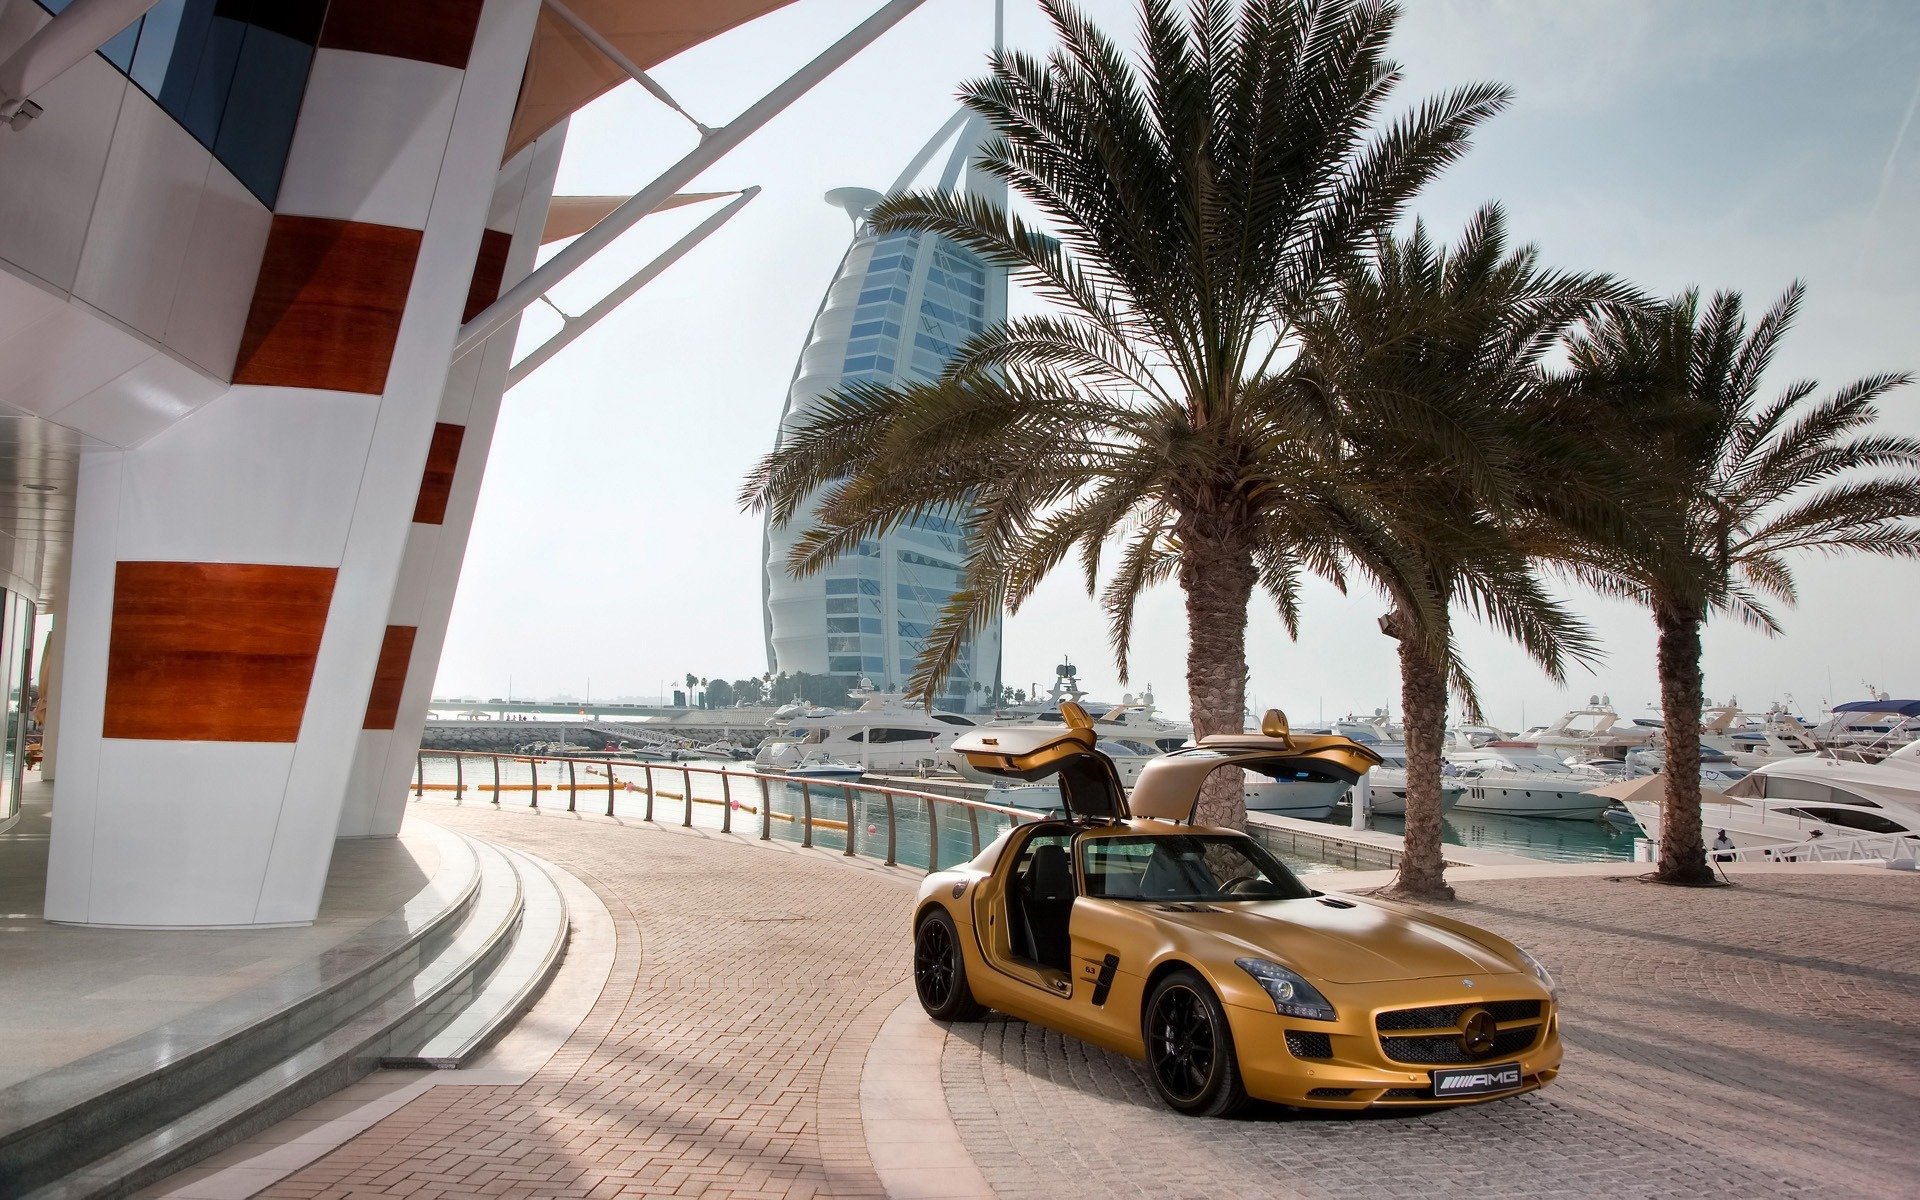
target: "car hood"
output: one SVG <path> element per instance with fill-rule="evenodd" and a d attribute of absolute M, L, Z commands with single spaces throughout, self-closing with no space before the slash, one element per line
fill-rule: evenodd
<path fill-rule="evenodd" d="M 1270 959 L 1313 977 L 1335 983 L 1365 983 L 1444 976 L 1472 976 L 1520 971 L 1521 964 L 1467 936 L 1421 918 L 1359 900 L 1314 897 L 1295 900 L 1217 904 L 1153 904 L 1155 915 L 1164 921 L 1237 943 L 1249 954 Z"/>

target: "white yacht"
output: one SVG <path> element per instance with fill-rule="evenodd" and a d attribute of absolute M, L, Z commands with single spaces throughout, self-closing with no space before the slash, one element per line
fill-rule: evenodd
<path fill-rule="evenodd" d="M 1282 776 L 1270 776 L 1245 770 L 1245 803 L 1248 810 L 1310 820 L 1319 820 L 1330 816 L 1339 801 L 1353 786 L 1352 781 L 1304 767 Z"/>
<path fill-rule="evenodd" d="M 1736 766 L 1750 769 L 1774 761 L 1817 752 L 1819 747 L 1809 735 L 1809 728 L 1777 702 L 1757 719 L 1742 713 L 1737 704 L 1730 702 L 1724 705 L 1707 705 L 1702 714 L 1702 745 L 1724 754 Z"/>
<path fill-rule="evenodd" d="M 1110 706 L 1103 712 L 1096 708 L 1087 710 L 1101 714 L 1094 718 L 1094 730 L 1099 737 L 1142 743 L 1161 753 L 1178 749 L 1193 739 L 1192 725 L 1167 719 L 1158 715 L 1150 692 L 1137 702 L 1125 697 L 1120 704 Z M 1052 713 L 1023 711 L 1011 716 L 1004 716 L 992 723 L 1011 726 L 1043 724 L 1058 725 L 1062 720 L 1056 708 Z"/>
<path fill-rule="evenodd" d="M 1096 743 L 1096 748 L 1112 760 L 1123 786 L 1131 790 L 1144 766 L 1164 752 L 1152 746 L 1130 740 L 1101 737 Z M 942 764 L 954 770 L 963 778 L 972 782 L 986 784 L 1001 790 L 1017 790 L 1017 786 L 1010 788 L 1004 777 L 987 774 L 970 765 L 962 755 L 949 751 L 941 756 Z M 1057 785 L 1050 782 L 1037 786 L 1057 791 Z M 988 798 L 996 803 L 1013 803 L 994 797 Z"/>
<path fill-rule="evenodd" d="M 1700 778 L 1703 785 L 1716 790 L 1723 790 L 1751 772 L 1751 768 L 1739 765 L 1730 754 L 1719 750 L 1703 740 L 1700 749 Z M 1650 747 L 1630 752 L 1626 755 L 1627 776 L 1636 778 L 1654 775 L 1664 769 L 1665 749 Z"/>
<path fill-rule="evenodd" d="M 1455 780 L 1466 790 L 1455 806 L 1460 810 L 1511 816 L 1593 820 L 1612 804 L 1611 799 L 1590 797 L 1587 793 L 1610 782 L 1602 772 L 1571 767 L 1546 750 L 1526 742 L 1495 742 L 1476 750 L 1454 750 L 1446 758 L 1459 770 Z"/>
<path fill-rule="evenodd" d="M 1834 706 L 1828 720 L 1809 732 L 1810 739 L 1823 750 L 1832 750 L 1845 756 L 1877 761 L 1920 738 L 1920 700 L 1892 700 L 1884 693 L 1877 693 L 1874 699 L 1844 703 Z"/>
<path fill-rule="evenodd" d="M 1118 704 L 1101 704 L 1091 700 L 1077 683 L 1077 668 L 1065 661 L 1057 669 L 1054 682 L 1046 694 L 999 710 L 993 723 L 1012 726 L 1063 723 L 1059 704 L 1070 700 L 1095 715 L 1095 730 L 1099 737 L 1141 743 L 1163 753 L 1178 749 L 1193 738 L 1192 725 L 1174 721 L 1158 715 L 1151 686 L 1139 698 L 1125 693 Z"/>
<path fill-rule="evenodd" d="M 1621 759 L 1627 752 L 1648 746 L 1661 731 L 1660 722 L 1649 718 L 1623 721 L 1611 706 L 1609 697 L 1595 695 L 1586 707 L 1570 711 L 1553 724 L 1536 733 L 1525 734 L 1523 739 L 1562 757 Z"/>
<path fill-rule="evenodd" d="M 972 717 L 948 712 L 929 712 L 898 694 L 864 690 L 853 694 L 862 704 L 853 712 L 793 705 L 779 710 L 767 723 L 779 731 L 760 745 L 753 759 L 758 766 L 779 768 L 810 760 L 835 759 L 874 772 L 908 770 L 939 763 L 955 737 L 978 724 Z"/>
<path fill-rule="evenodd" d="M 1386 710 L 1380 709 L 1367 716 L 1349 714 L 1338 719 L 1329 727 L 1331 732 L 1368 745 L 1396 743 L 1404 739 L 1404 727 L 1399 723 L 1392 721 Z"/>
<path fill-rule="evenodd" d="M 1382 764 L 1368 773 L 1370 810 L 1374 813 L 1390 816 L 1405 815 L 1407 778 L 1405 745 L 1398 742 L 1375 742 L 1368 746 L 1382 757 Z M 1465 793 L 1465 784 L 1449 773 L 1442 778 L 1441 799 L 1443 812 L 1454 808 Z M 1451 771 L 1451 764 L 1443 762 L 1443 771 Z"/>
<path fill-rule="evenodd" d="M 1827 753 L 1797 757 L 1763 765 L 1729 787 L 1723 796 L 1706 799 L 1702 805 L 1703 828 L 1708 843 L 1724 828 L 1738 849 L 1803 843 L 1817 830 L 1825 841 L 1877 834 L 1920 834 L 1920 742 L 1910 742 L 1880 762 L 1864 762 Z M 1649 837 L 1659 840 L 1661 808 L 1658 798 L 1625 802 Z"/>
<path fill-rule="evenodd" d="M 1493 742 L 1515 740 L 1515 736 L 1495 727 L 1487 725 L 1463 724 L 1447 727 L 1444 744 L 1450 754 L 1454 749 L 1468 751 L 1482 748 Z"/>

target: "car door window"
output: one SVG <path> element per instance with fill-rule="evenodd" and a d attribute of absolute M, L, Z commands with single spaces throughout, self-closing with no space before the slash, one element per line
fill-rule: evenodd
<path fill-rule="evenodd" d="M 1090 838 L 1083 847 L 1086 889 L 1089 897 L 1170 902 L 1294 899 L 1311 894 L 1286 867 L 1256 843 L 1239 837 L 1181 835 L 1177 836 Z"/>
<path fill-rule="evenodd" d="M 1015 955 L 1041 965 L 1067 970 L 1070 956 L 1069 924 L 1075 896 L 1071 863 L 1072 830 L 1037 833 L 1025 842 L 1012 868 L 1006 895 L 1009 911 L 1009 942 Z"/>

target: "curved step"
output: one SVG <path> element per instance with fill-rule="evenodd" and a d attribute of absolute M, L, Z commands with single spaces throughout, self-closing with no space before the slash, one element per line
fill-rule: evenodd
<path fill-rule="evenodd" d="M 304 1043 L 282 1043 L 280 1056 L 257 1072 L 227 1076 L 218 1092 L 136 1137 L 117 1139 L 118 1144 L 71 1173 L 24 1194 L 31 1200 L 123 1196 L 268 1127 L 361 1078 L 402 1047 L 412 1047 L 458 1019 L 465 1002 L 509 952 L 522 921 L 526 901 L 518 864 L 504 851 L 485 842 L 462 837 L 477 866 L 477 889 L 456 932 L 416 960 L 414 971 L 333 1028 Z"/>
<path fill-rule="evenodd" d="M 456 1068 L 467 1065 L 503 1034 L 538 997 L 562 962 L 569 933 L 568 909 L 559 888 L 538 862 L 514 851 L 498 847 L 513 863 L 520 877 L 525 898 L 520 927 L 511 946 L 454 1019 L 409 1053 L 388 1056 L 386 1066 Z"/>
<path fill-rule="evenodd" d="M 235 1079 L 255 1074 L 283 1058 L 288 1048 L 315 1041 L 418 972 L 422 960 L 437 953 L 458 936 L 482 890 L 482 869 L 473 842 L 435 829 L 441 864 L 435 875 L 407 904 L 326 952 L 275 977 L 63 1067 L 0 1090 L 0 1194 L 16 1195 L 80 1168 L 105 1151 L 169 1123 L 224 1092 Z"/>

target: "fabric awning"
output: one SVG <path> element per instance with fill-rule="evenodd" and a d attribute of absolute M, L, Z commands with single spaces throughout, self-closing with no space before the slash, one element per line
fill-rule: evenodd
<path fill-rule="evenodd" d="M 568 0 L 568 7 L 643 69 L 650 68 L 739 24 L 786 5 L 792 0 Z M 557 16 L 542 9 L 506 148 L 508 158 L 600 94 L 627 80 L 627 75 Z"/>
<path fill-rule="evenodd" d="M 1920 716 L 1920 700 L 1867 700 L 1842 703 L 1833 707 L 1832 711 L 1836 713 L 1870 713 L 1909 716 Z"/>
<path fill-rule="evenodd" d="M 630 198 L 622 195 L 605 196 L 555 196 L 551 202 L 541 241 L 546 244 L 577 236 L 587 230 Z M 658 212 L 704 201 L 733 196 L 734 192 L 678 193 L 651 211 Z"/>

